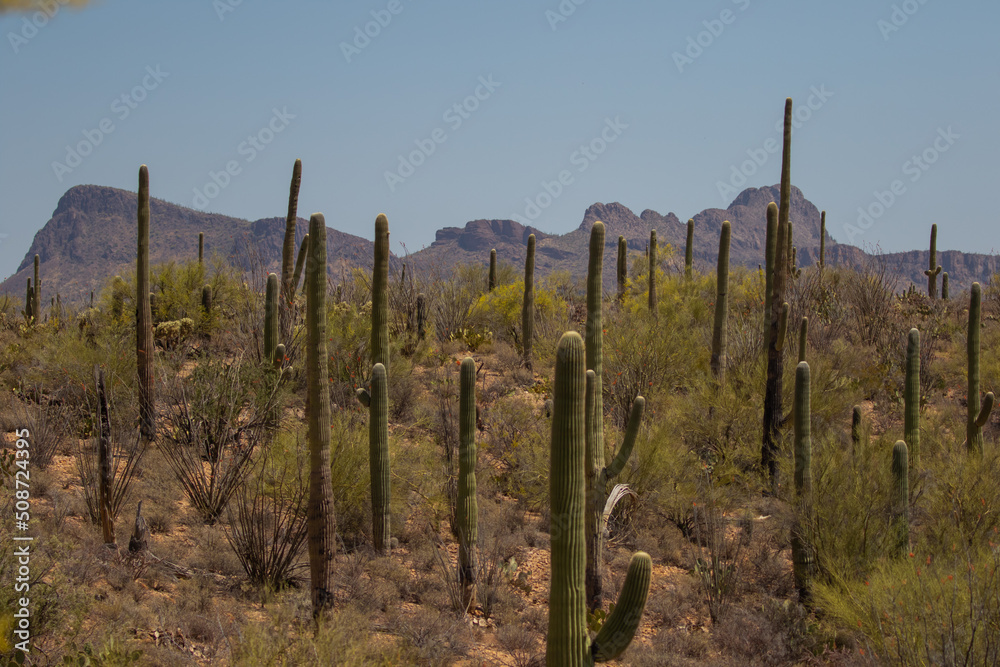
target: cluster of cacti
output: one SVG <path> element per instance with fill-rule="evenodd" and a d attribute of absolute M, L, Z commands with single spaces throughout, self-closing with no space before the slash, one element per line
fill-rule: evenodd
<path fill-rule="evenodd" d="M 694 231 L 694 219 L 689 219 L 687 223 L 686 232 L 685 261 L 685 281 L 691 281 L 693 277 L 693 253 Z"/>
<path fill-rule="evenodd" d="M 656 279 L 657 257 L 657 240 L 656 229 L 650 231 L 650 239 L 648 249 L 648 308 L 651 315 L 655 318 L 657 317 L 657 304 Z"/>
<path fill-rule="evenodd" d="M 892 453 L 892 466 L 894 497 L 894 510 L 896 522 L 897 541 L 896 546 L 897 555 L 904 556 L 909 550 L 909 482 L 910 468 L 908 458 L 908 448 L 906 442 L 900 440 L 895 443 Z"/>
<path fill-rule="evenodd" d="M 459 544 L 458 560 L 460 585 L 462 590 L 462 603 L 465 610 L 472 610 L 476 605 L 475 589 L 478 564 L 477 550 L 478 536 L 478 511 L 476 473 L 477 451 L 475 439 L 476 427 L 476 368 L 474 360 L 469 356 L 461 361 L 460 372 L 459 443 L 459 471 L 457 495 L 456 522 Z"/>
<path fill-rule="evenodd" d="M 937 298 L 936 277 L 942 272 L 942 267 L 937 264 L 936 252 L 937 224 L 932 224 L 930 235 L 929 268 L 923 272 L 928 278 L 928 295 L 931 300 Z"/>
<path fill-rule="evenodd" d="M 532 369 L 532 341 L 535 308 L 534 307 L 534 270 L 535 248 L 535 236 L 532 234 L 528 236 L 524 276 L 524 285 L 522 309 L 522 326 L 521 330 L 522 336 L 523 364 L 528 370 Z"/>
<path fill-rule="evenodd" d="M 586 452 L 585 357 L 583 340 L 576 332 L 567 332 L 560 339 L 557 350 L 554 389 L 554 412 L 552 420 L 550 490 L 551 536 L 551 575 L 546 663 L 551 666 L 564 665 L 587 665 L 616 658 L 628 647 L 640 622 L 650 583 L 652 564 L 650 557 L 642 552 L 634 553 L 618 602 L 593 641 L 588 636 L 585 577 L 586 563 L 585 514 L 586 498 L 584 481 Z"/>
<path fill-rule="evenodd" d="M 981 401 L 980 392 L 980 344 L 981 322 L 981 286 L 977 281 L 971 285 L 967 338 L 967 377 L 968 381 L 967 404 L 966 446 L 971 453 L 982 453 L 983 445 L 982 427 L 987 423 L 994 404 L 994 396 L 991 391 Z"/>
<path fill-rule="evenodd" d="M 327 262 L 325 218 L 321 213 L 314 213 L 310 218 L 310 248 L 305 268 L 306 301 L 306 319 L 307 433 L 310 461 L 310 478 L 307 522 L 311 593 L 314 616 L 332 605 L 334 600 L 333 570 L 336 547 L 336 525 L 331 478 L 330 443 L 330 409 L 328 388 L 326 296 L 326 266 Z"/>
<path fill-rule="evenodd" d="M 602 553 L 604 544 L 602 518 L 608 496 L 607 485 L 622 470 L 632 451 L 638 432 L 645 401 L 640 395 L 635 399 L 623 441 L 611 465 L 605 466 L 603 410 L 603 325 L 602 278 L 605 226 L 600 220 L 592 226 L 590 242 L 587 287 L 586 357 L 585 431 L 586 465 L 586 592 L 587 604 L 590 609 L 601 609 L 603 593 Z"/>
<path fill-rule="evenodd" d="M 136 298 L 136 347 L 139 394 L 140 424 L 142 436 L 151 441 L 155 436 L 155 410 L 153 390 L 153 357 L 154 353 L 152 313 L 149 298 Z M 138 238 L 136 272 L 137 276 L 136 295 L 147 295 L 150 291 L 149 241 L 150 223 L 149 178 L 147 166 L 142 164 L 139 171 L 137 223 L 138 227 Z"/>
<path fill-rule="evenodd" d="M 812 546 L 808 537 L 808 530 L 811 523 L 812 501 L 811 447 L 810 370 L 808 363 L 804 361 L 796 366 L 793 413 L 794 435 L 794 482 L 798 511 L 791 538 L 793 572 L 796 586 L 801 600 L 809 600 L 811 581 L 815 564 Z"/>
<path fill-rule="evenodd" d="M 625 297 L 628 280 L 627 251 L 627 243 L 625 237 L 620 235 L 618 240 L 616 272 L 617 292 L 618 301 L 623 302 Z"/>
<path fill-rule="evenodd" d="M 490 256 L 488 279 L 488 289 L 491 293 L 496 288 L 497 282 L 497 256 L 496 249 L 491 249 Z"/>
<path fill-rule="evenodd" d="M 281 336 L 285 339 L 291 339 L 292 307 L 294 303 L 295 287 L 294 279 L 293 260 L 295 256 L 295 235 L 297 224 L 297 207 L 301 178 L 302 164 L 300 159 L 295 159 L 290 186 L 285 232 L 282 247 L 281 288 L 281 296 L 279 308 Z"/>
<path fill-rule="evenodd" d="M 920 334 L 916 328 L 911 328 L 908 335 L 903 397 L 904 401 L 904 438 L 912 465 L 911 469 L 915 473 L 919 470 L 920 450 Z"/>
<path fill-rule="evenodd" d="M 717 265 L 717 280 L 715 309 L 710 366 L 713 375 L 720 384 L 724 383 L 727 361 L 728 288 L 729 278 L 729 264 L 731 225 L 729 221 L 724 221 L 721 229 L 718 260 Z M 689 222 L 688 230 L 693 230 L 693 224 Z"/>

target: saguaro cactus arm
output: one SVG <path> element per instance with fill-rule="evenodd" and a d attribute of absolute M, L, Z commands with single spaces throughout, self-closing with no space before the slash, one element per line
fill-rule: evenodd
<path fill-rule="evenodd" d="M 631 559 L 624 583 L 615 608 L 607 618 L 592 643 L 592 655 L 596 663 L 615 659 L 621 655 L 630 644 L 640 623 L 646 602 L 651 579 L 652 563 L 650 556 L 644 552 L 636 552 Z"/>
<path fill-rule="evenodd" d="M 606 483 L 618 475 L 623 469 L 631 454 L 638 435 L 645 404 L 645 399 L 641 396 L 637 396 L 633 403 L 622 443 L 611 463 L 602 471 L 601 478 L 602 483 Z"/>

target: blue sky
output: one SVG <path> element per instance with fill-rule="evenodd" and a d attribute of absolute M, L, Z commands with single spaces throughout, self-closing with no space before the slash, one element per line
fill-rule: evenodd
<path fill-rule="evenodd" d="M 388 214 L 394 251 L 418 250 L 433 241 L 435 229 L 481 218 L 515 218 L 556 234 L 572 230 L 592 202 L 620 201 L 637 212 L 650 208 L 685 219 L 707 207 L 724 207 L 741 188 L 777 183 L 781 154 L 769 154 L 786 97 L 793 97 L 801 122 L 793 142 L 792 180 L 813 203 L 828 211 L 828 230 L 836 240 L 892 251 L 926 247 L 930 224 L 939 223 L 939 248 L 989 252 L 997 248 L 989 200 L 996 189 L 1000 135 L 997 130 L 1000 5 L 995 2 L 723 0 L 704 2 L 557 0 L 474 3 L 445 0 L 366 0 L 362 2 L 191 0 L 152 3 L 105 0 L 78 11 L 55 3 L 53 16 L 13 13 L 0 15 L 0 277 L 13 273 L 34 236 L 50 216 L 63 192 L 80 183 L 135 189 L 139 164 L 149 164 L 153 197 L 248 219 L 284 215 L 292 162 L 303 159 L 299 214 L 323 211 L 330 226 L 371 239 L 377 213 Z"/>

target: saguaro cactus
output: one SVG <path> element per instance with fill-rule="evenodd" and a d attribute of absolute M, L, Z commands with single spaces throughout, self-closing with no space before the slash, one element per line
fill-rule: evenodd
<path fill-rule="evenodd" d="M 983 443 L 982 427 L 987 423 L 994 404 L 994 395 L 989 392 L 981 403 L 980 392 L 980 344 L 981 322 L 981 286 L 977 281 L 971 285 L 967 341 L 968 386 L 967 399 L 967 433 L 966 444 L 970 453 L 982 453 Z"/>
<path fill-rule="evenodd" d="M 302 163 L 300 159 L 296 159 L 293 168 L 293 172 L 290 184 L 285 233 L 283 239 L 282 254 L 280 314 L 281 336 L 287 340 L 291 335 L 291 305 L 294 301 L 295 287 L 293 283 L 293 260 L 295 253 L 295 236 L 297 224 L 297 203 L 301 180 Z"/>
<path fill-rule="evenodd" d="M 330 444 L 330 412 L 328 384 L 326 313 L 327 260 L 325 219 L 321 213 L 314 213 L 310 218 L 310 249 L 305 268 L 307 341 L 306 353 L 308 442 L 310 455 L 310 481 L 307 522 L 311 593 L 314 617 L 333 604 L 333 572 L 336 544 L 336 526 L 331 479 Z"/>
<path fill-rule="evenodd" d="M 724 221 L 721 229 L 718 260 L 717 265 L 717 290 L 710 365 L 712 373 L 720 385 L 724 383 L 727 361 L 728 290 L 729 276 L 729 264 L 731 225 L 729 221 Z M 693 226 L 689 221 L 689 231 Z"/>
<path fill-rule="evenodd" d="M 649 587 L 651 564 L 648 554 L 639 552 L 634 555 L 617 605 L 591 645 L 587 632 L 585 588 L 585 447 L 585 357 L 583 339 L 575 332 L 567 332 L 561 338 L 557 349 L 554 389 L 554 412 L 552 420 L 550 492 L 551 530 L 551 577 L 547 663 L 550 667 L 591 665 L 596 661 L 604 661 L 619 656 L 630 643 L 641 617 Z"/>
<path fill-rule="evenodd" d="M 204 233 L 199 231 L 198 244 L 198 261 L 199 265 L 203 265 L 204 243 Z"/>
<path fill-rule="evenodd" d="M 212 289 L 210 284 L 204 284 L 202 291 L 202 296 L 201 303 L 207 317 L 210 314 L 212 309 Z"/>
<path fill-rule="evenodd" d="M 620 235 L 618 241 L 617 268 L 616 279 L 617 277 L 617 293 L 619 302 L 624 301 L 628 278 L 627 255 L 627 243 L 625 237 Z"/>
<path fill-rule="evenodd" d="M 942 270 L 941 266 L 937 264 L 936 253 L 937 225 L 932 224 L 930 235 L 929 268 L 923 272 L 928 278 L 928 295 L 931 300 L 937 298 L 936 278 Z"/>
<path fill-rule="evenodd" d="M 685 259 L 685 281 L 691 281 L 693 277 L 693 253 L 694 231 L 694 219 L 689 219 L 687 223 L 686 234 Z"/>
<path fill-rule="evenodd" d="M 426 329 L 426 297 L 422 292 L 417 295 L 416 307 L 417 327 L 417 337 L 418 341 L 424 341 Z"/>
<path fill-rule="evenodd" d="M 534 318 L 534 278 L 535 237 L 532 233 L 528 238 L 525 266 L 522 312 L 522 327 L 523 363 L 529 371 L 532 367 L 532 341 Z"/>
<path fill-rule="evenodd" d="M 656 269 L 657 265 L 657 239 L 656 230 L 651 230 L 648 252 L 648 305 L 649 311 L 655 319 L 657 316 Z"/>
<path fill-rule="evenodd" d="M 388 439 L 388 391 L 387 374 L 383 364 L 378 363 L 373 366 L 369 407 L 370 411 L 369 428 L 369 449 L 373 526 L 373 541 L 376 552 L 383 554 L 388 553 L 390 545 L 390 481 Z"/>
<path fill-rule="evenodd" d="M 380 363 L 384 366 L 388 376 L 389 360 L 388 304 L 389 231 L 387 217 L 383 214 L 379 214 L 376 219 L 375 226 L 374 257 L 372 287 L 372 300 L 371 359 L 373 365 Z"/>
<path fill-rule="evenodd" d="M 149 299 L 143 296 L 150 294 L 149 235 L 150 219 L 149 178 L 147 166 L 141 164 L 139 172 L 137 221 L 138 227 L 136 305 L 136 343 L 141 435 L 151 441 L 155 436 L 155 414 L 153 388 L 153 356 L 154 352 L 152 314 Z"/>
<path fill-rule="evenodd" d="M 794 482 L 798 506 L 798 515 L 792 530 L 791 544 L 792 548 L 793 572 L 800 600 L 808 600 L 814 562 L 811 545 L 807 533 L 811 520 L 812 502 L 811 450 L 810 403 L 810 369 L 808 363 L 803 361 L 799 363 L 796 369 L 793 413 L 794 423 Z"/>
<path fill-rule="evenodd" d="M 910 329 L 908 336 L 903 398 L 904 398 L 904 438 L 909 456 L 912 461 L 911 471 L 915 474 L 919 471 L 920 441 L 920 333 L 915 327 Z"/>
<path fill-rule="evenodd" d="M 491 293 L 495 289 L 497 281 L 497 255 L 495 247 L 490 253 L 490 259 L 488 279 L 488 289 Z"/>
<path fill-rule="evenodd" d="M 477 452 L 475 439 L 476 427 L 476 368 L 474 360 L 467 356 L 461 363 L 460 372 L 459 441 L 459 470 L 457 508 L 457 523 L 459 543 L 459 573 L 463 605 L 466 610 L 474 609 L 476 602 L 475 589 L 477 562 L 478 518 L 476 470 Z"/>
<path fill-rule="evenodd" d="M 949 277 L 947 272 L 943 272 L 942 277 L 942 283 L 941 300 L 948 300 L 949 296 Z"/>
<path fill-rule="evenodd" d="M 279 289 L 278 276 L 274 273 L 270 273 L 267 279 L 265 297 L 265 308 L 263 332 L 263 359 L 268 363 L 273 362 L 274 351 L 278 343 L 279 319 L 278 315 L 279 307 Z"/>
<path fill-rule="evenodd" d="M 897 555 L 904 556 L 909 550 L 909 481 L 908 448 L 906 442 L 900 440 L 895 443 L 892 453 L 892 470 L 894 482 L 894 499 L 897 527 Z"/>
<path fill-rule="evenodd" d="M 304 261 L 308 252 L 308 246 L 309 236 L 307 232 L 303 237 L 296 260 L 292 281 L 292 288 L 291 292 L 293 301 L 295 292 L 298 290 L 298 286 Z"/>
<path fill-rule="evenodd" d="M 778 211 L 777 206 L 769 205 L 766 209 L 765 265 L 764 316 L 764 340 L 768 341 L 771 335 L 770 330 L 772 315 L 773 275 L 775 263 L 777 229 Z"/>
<path fill-rule="evenodd" d="M 34 291 L 32 287 L 32 278 L 27 278 L 24 313 L 26 322 L 30 323 L 35 319 L 34 304 Z"/>

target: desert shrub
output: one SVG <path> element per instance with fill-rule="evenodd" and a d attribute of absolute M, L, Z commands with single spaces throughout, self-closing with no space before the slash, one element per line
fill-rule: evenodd
<path fill-rule="evenodd" d="M 343 410 L 332 410 L 330 438 L 331 481 L 336 514 L 338 534 L 349 548 L 364 541 L 371 529 L 369 459 L 369 442 L 367 421 L 361 417 L 363 413 Z M 390 457 L 393 449 L 390 445 Z"/>
<path fill-rule="evenodd" d="M 538 507 L 546 504 L 548 495 L 548 449 L 551 425 L 531 399 L 523 394 L 510 394 L 497 400 L 485 414 L 484 423 L 483 451 L 493 463 L 492 469 L 493 483 L 501 492 L 523 501 L 530 507 Z"/>

